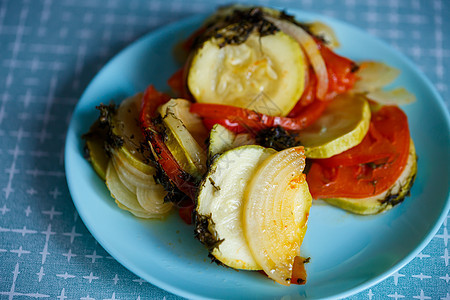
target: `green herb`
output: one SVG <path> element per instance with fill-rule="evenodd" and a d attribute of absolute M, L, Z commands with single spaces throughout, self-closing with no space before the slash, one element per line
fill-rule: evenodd
<path fill-rule="evenodd" d="M 213 179 L 210 177 L 208 177 L 209 180 L 211 184 L 216 191 L 219 191 L 220 190 L 220 186 L 217 186 Z"/>
<path fill-rule="evenodd" d="M 207 215 L 200 215 L 194 211 L 194 237 L 199 240 L 202 244 L 206 246 L 206 247 L 210 253 L 221 244 L 225 240 L 217 238 L 219 237 L 215 229 L 215 224 L 212 218 L 211 214 Z M 213 260 L 211 261 L 218 264 L 223 265 L 221 262 L 216 259 L 213 255 L 209 254 L 209 257 Z"/>
<path fill-rule="evenodd" d="M 402 202 L 406 197 L 410 195 L 410 191 L 412 187 L 416 177 L 416 172 L 409 181 L 408 180 L 407 186 L 403 186 L 399 188 L 399 192 L 395 194 L 389 193 L 384 199 L 380 201 L 381 204 L 385 204 L 389 205 L 394 206 Z"/>
<path fill-rule="evenodd" d="M 96 138 L 104 140 L 104 148 L 107 154 L 110 155 L 112 150 L 118 148 L 122 147 L 124 142 L 123 138 L 113 133 L 113 125 L 112 121 L 116 113 L 116 105 L 112 102 L 108 105 L 101 104 L 98 106 L 96 106 L 100 113 L 98 118 L 95 123 L 91 126 L 90 131 L 81 136 L 84 140 Z M 87 152 L 86 155 L 90 155 Z"/>
<path fill-rule="evenodd" d="M 206 164 L 208 168 L 212 165 L 215 159 L 218 158 L 221 154 L 222 153 L 218 153 L 214 154 L 212 157 L 208 157 L 207 160 Z"/>
<path fill-rule="evenodd" d="M 165 172 L 162 168 L 157 162 L 153 160 L 156 170 L 154 177 L 155 182 L 161 184 L 167 193 L 164 198 L 164 202 L 170 202 L 178 206 L 183 206 L 184 203 L 191 202 L 191 199 L 176 186 L 169 178 Z M 185 172 L 183 172 L 183 177 L 185 181 L 193 181 L 192 176 Z"/>
<path fill-rule="evenodd" d="M 295 139 L 296 135 L 290 133 L 286 130 L 280 126 L 276 126 L 278 127 L 273 127 L 261 130 L 260 130 L 256 136 L 257 143 L 263 146 L 268 148 L 272 148 L 278 151 L 300 145 L 300 143 Z"/>
<path fill-rule="evenodd" d="M 227 45 L 238 45 L 244 43 L 253 32 L 257 32 L 261 37 L 274 34 L 280 30 L 277 27 L 265 19 L 263 11 L 260 7 L 251 7 L 243 9 L 234 9 L 231 13 L 224 16 L 220 15 L 209 22 L 205 26 L 205 32 L 195 40 L 192 48 L 200 47 L 204 42 L 214 37 L 219 47 L 223 47 Z"/>
<path fill-rule="evenodd" d="M 297 279 L 297 284 L 304 284 L 305 282 L 305 280 L 300 278 Z"/>

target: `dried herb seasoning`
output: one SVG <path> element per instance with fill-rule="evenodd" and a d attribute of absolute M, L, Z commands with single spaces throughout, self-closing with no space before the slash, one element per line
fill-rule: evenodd
<path fill-rule="evenodd" d="M 210 253 L 221 244 L 225 240 L 217 238 L 219 237 L 214 227 L 215 225 L 211 215 L 204 215 L 198 214 L 195 210 L 193 215 L 194 221 L 194 237 L 200 241 L 204 245 L 205 245 L 209 252 Z M 216 259 L 212 254 L 208 254 L 212 261 L 220 265 L 224 265 Z"/>
<path fill-rule="evenodd" d="M 214 37 L 218 46 L 223 47 L 227 45 L 238 45 L 244 43 L 253 32 L 257 32 L 261 37 L 274 34 L 280 30 L 277 27 L 265 19 L 263 10 L 259 7 L 250 7 L 248 8 L 237 8 L 232 10 L 231 13 L 217 16 L 204 25 L 205 29 L 204 33 L 196 38 L 193 44 L 192 49 L 198 48 L 206 41 Z"/>
<path fill-rule="evenodd" d="M 280 126 L 276 126 L 278 127 L 273 127 L 260 130 L 256 136 L 256 142 L 262 146 L 269 148 L 272 148 L 278 151 L 300 145 L 300 142 L 295 139 L 296 135 L 290 133 L 286 130 Z"/>
<path fill-rule="evenodd" d="M 114 126 L 112 121 L 116 113 L 116 106 L 112 101 L 109 105 L 101 104 L 98 106 L 96 106 L 100 113 L 97 120 L 87 133 L 81 136 L 83 139 L 96 138 L 100 138 L 104 139 L 104 148 L 107 154 L 110 155 L 112 150 L 122 147 L 124 142 L 123 138 L 113 133 Z"/>

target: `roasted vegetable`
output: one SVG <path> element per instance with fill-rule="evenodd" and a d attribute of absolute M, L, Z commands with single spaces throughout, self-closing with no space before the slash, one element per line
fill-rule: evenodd
<path fill-rule="evenodd" d="M 89 132 L 83 135 L 83 137 L 85 140 L 85 156 L 87 160 L 89 160 L 93 168 L 98 175 L 101 179 L 105 180 L 106 176 L 106 172 L 109 160 L 109 155 L 105 147 L 107 131 L 106 127 L 102 127 L 98 119 L 90 128 Z"/>
<path fill-rule="evenodd" d="M 248 145 L 252 145 L 256 144 L 256 142 L 252 135 L 247 133 L 236 134 L 219 124 L 215 124 L 211 130 L 209 139 L 208 140 L 208 160 L 211 162 L 216 156 L 221 154 L 228 150 L 241 146 Z"/>
<path fill-rule="evenodd" d="M 131 191 L 124 183 L 123 178 L 119 177 L 118 173 L 116 170 L 116 166 L 110 161 L 107 168 L 106 179 L 106 184 L 112 196 L 120 208 L 130 211 L 133 214 L 138 217 L 145 218 L 155 218 L 160 219 L 166 216 L 172 207 L 172 204 L 164 202 L 165 191 L 160 186 L 150 182 L 145 187 L 139 186 L 134 186 L 131 182 L 131 186 L 135 188 L 136 192 Z M 130 184 L 129 180 L 126 184 Z"/>
<path fill-rule="evenodd" d="M 111 119 L 111 129 L 113 134 L 121 139 L 123 143 L 121 147 L 114 147 L 112 151 L 120 151 L 132 165 L 139 170 L 145 173 L 149 173 L 154 172 L 154 168 L 151 164 L 150 160 L 151 154 L 148 146 L 140 128 L 139 116 L 142 98 L 142 93 L 138 93 L 133 96 L 126 99 L 119 105 Z"/>
<path fill-rule="evenodd" d="M 323 114 L 312 124 L 307 128 L 298 133 L 298 138 L 300 142 L 305 148 L 305 155 L 309 158 L 327 158 L 345 151 L 357 145 L 362 141 L 368 130 L 371 116 L 370 108 L 366 99 L 361 96 L 356 96 L 349 94 L 342 94 L 329 103 Z"/>
<path fill-rule="evenodd" d="M 317 199 L 328 199 L 335 204 L 358 213 L 375 213 L 392 207 L 394 203 L 398 203 L 408 191 L 416 170 L 415 153 L 410 134 L 406 115 L 397 106 L 385 106 L 373 113 L 370 128 L 368 133 L 359 145 L 331 158 L 314 160 L 308 173 L 308 182 L 312 196 Z"/>
<path fill-rule="evenodd" d="M 310 125 L 319 118 L 327 106 L 327 102 L 323 101 L 314 101 L 293 117 L 284 117 L 272 116 L 255 112 L 254 110 L 219 104 L 199 103 L 192 104 L 191 108 L 191 112 L 205 118 L 214 120 L 214 124 L 219 123 L 231 130 L 236 132 L 257 132 L 262 129 L 270 127 L 280 126 L 287 130 L 297 131 L 305 128 Z"/>
<path fill-rule="evenodd" d="M 181 167 L 168 148 L 164 141 L 165 137 L 164 132 L 160 125 L 157 109 L 170 100 L 169 96 L 156 90 L 151 84 L 144 93 L 139 117 L 141 128 L 149 145 L 156 165 L 157 171 L 156 177 L 158 182 L 164 186 L 171 196 L 170 199 L 176 200 L 177 204 L 181 206 L 187 206 L 192 205 L 194 199 L 197 192 L 197 188 L 198 180 L 188 173 Z"/>
<path fill-rule="evenodd" d="M 112 195 L 120 207 L 129 211 L 138 217 L 147 218 L 161 218 L 165 217 L 172 207 L 172 203 L 165 203 L 166 191 L 154 179 L 157 171 L 150 161 L 149 157 L 150 153 L 145 144 L 145 140 L 140 129 L 138 120 L 142 98 L 142 94 L 136 94 L 135 96 L 125 99 L 114 112 L 110 111 L 108 116 L 110 127 L 110 135 L 114 135 L 117 140 L 121 140 L 120 146 L 110 147 L 108 150 L 109 161 L 105 178 L 108 187 Z"/>
<path fill-rule="evenodd" d="M 248 183 L 260 163 L 276 152 L 274 150 L 261 147 L 262 146 L 242 146 L 226 152 L 214 161 L 208 173 L 200 185 L 196 209 L 197 223 L 202 222 L 204 223 L 206 218 L 208 225 L 203 225 L 208 236 L 214 236 L 217 241 L 216 246 L 212 248 L 207 245 L 210 249 L 213 256 L 222 263 L 233 268 L 255 270 L 260 269 L 259 265 L 255 262 L 251 253 L 247 245 L 247 241 L 244 236 L 242 224 L 242 211 L 244 196 Z M 210 240 L 201 236 L 201 241 Z"/>
<path fill-rule="evenodd" d="M 278 127 L 273 127 L 261 130 L 256 136 L 256 140 L 258 144 L 263 145 L 261 146 L 272 148 L 278 151 L 297 146 L 301 145 L 295 138 L 296 134 L 292 134 L 290 133 L 280 126 L 276 126 Z"/>
<path fill-rule="evenodd" d="M 190 91 L 196 101 L 200 103 L 213 103 L 224 104 L 254 110 L 258 112 L 274 116 L 285 116 L 293 108 L 303 92 L 305 79 L 306 61 L 302 50 L 296 41 L 279 30 L 264 18 L 261 10 L 243 12 L 237 11 L 229 16 L 224 24 L 219 22 L 213 30 L 207 30 L 204 36 L 205 41 L 196 50 L 189 69 L 187 83 Z M 231 23 L 236 18 L 239 22 Z"/>
<path fill-rule="evenodd" d="M 164 142 L 173 156 L 184 171 L 199 179 L 206 171 L 206 154 L 204 148 L 203 142 L 205 140 L 206 132 L 199 118 L 189 112 L 190 102 L 183 99 L 172 99 L 158 108 L 159 113 L 161 117 L 161 125 L 160 130 L 164 132 L 165 137 Z M 196 133 L 197 141 L 194 137 L 191 132 Z M 201 140 L 203 136 L 203 141 L 201 141 L 202 147 L 197 140 Z M 185 122 L 181 119 L 185 117 Z M 191 130 L 186 126 L 190 126 Z"/>
<path fill-rule="evenodd" d="M 406 196 L 408 196 L 414 182 L 417 171 L 417 158 L 413 142 L 411 141 L 407 164 L 399 177 L 389 189 L 379 194 L 363 198 L 348 198 L 344 197 L 328 198 L 324 198 L 325 201 L 335 206 L 349 211 L 353 213 L 366 215 L 379 213 L 390 209 L 403 201 Z"/>
<path fill-rule="evenodd" d="M 250 181 L 244 195 L 244 208 L 243 213 L 244 233 L 253 257 L 258 264 L 270 278 L 284 285 L 290 285 L 294 261 L 296 256 L 300 255 L 300 249 L 307 227 L 307 222 L 312 200 L 308 187 L 305 176 L 302 172 L 305 166 L 305 159 L 303 147 L 294 147 L 279 152 L 266 159 L 257 169 Z"/>

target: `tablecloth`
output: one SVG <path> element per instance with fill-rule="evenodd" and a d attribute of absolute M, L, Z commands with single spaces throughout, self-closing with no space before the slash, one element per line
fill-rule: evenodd
<path fill-rule="evenodd" d="M 85 87 L 103 65 L 123 48 L 140 37 L 157 28 L 195 14 L 208 11 L 229 1 L 137 0 L 1 0 L 0 5 L 0 267 L 0 299 L 22 299 L 39 298 L 64 299 L 174 299 L 178 297 L 142 280 L 122 266 L 103 249 L 89 233 L 75 210 L 66 183 L 64 168 L 64 145 L 65 135 L 72 111 Z M 366 1 L 346 0 L 281 0 L 277 1 L 259 0 L 252 3 L 302 9 L 334 17 L 355 25 L 384 40 L 410 58 L 431 80 L 445 100 L 446 109 L 450 108 L 450 2 L 446 0 L 370 0 Z M 425 249 L 403 268 L 377 285 L 350 297 L 356 299 L 450 299 L 450 282 L 448 217 Z"/>

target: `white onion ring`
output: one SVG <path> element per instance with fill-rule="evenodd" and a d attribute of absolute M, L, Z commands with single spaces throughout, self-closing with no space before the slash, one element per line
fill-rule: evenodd
<path fill-rule="evenodd" d="M 294 24 L 287 21 L 277 19 L 273 17 L 269 16 L 265 16 L 265 19 L 272 23 L 281 30 L 296 40 L 300 44 L 307 56 L 312 66 L 317 77 L 317 87 L 316 96 L 320 99 L 324 99 L 328 89 L 328 75 L 325 63 L 321 55 L 316 43 L 312 37 L 305 30 L 298 26 Z"/>

